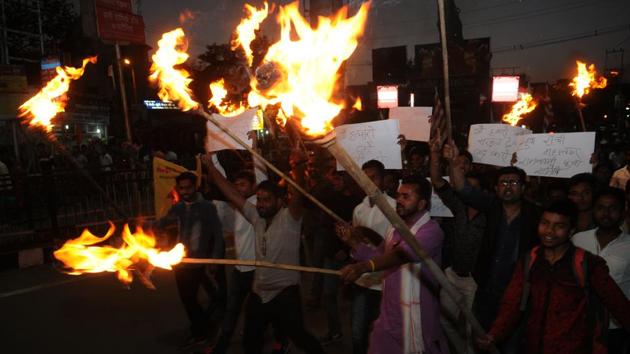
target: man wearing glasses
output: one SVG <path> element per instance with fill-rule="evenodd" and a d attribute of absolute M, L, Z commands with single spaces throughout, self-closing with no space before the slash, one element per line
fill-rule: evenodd
<path fill-rule="evenodd" d="M 538 243 L 537 231 L 536 227 L 541 213 L 538 207 L 524 199 L 526 176 L 525 171 L 513 166 L 508 166 L 498 170 L 493 194 L 485 193 L 468 185 L 463 172 L 458 169 L 452 171 L 453 185 L 462 201 L 468 205 L 486 214 L 487 222 L 473 276 L 478 285 L 473 307 L 474 313 L 485 328 L 489 327 L 496 316 L 501 299 L 511 277 L 518 258 Z M 507 342 L 502 352 L 509 353 L 511 348 L 518 346 L 518 333 L 513 336 L 513 340 Z"/>

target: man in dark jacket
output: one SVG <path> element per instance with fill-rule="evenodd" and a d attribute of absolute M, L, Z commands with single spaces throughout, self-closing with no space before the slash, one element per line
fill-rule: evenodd
<path fill-rule="evenodd" d="M 166 215 L 156 222 L 156 228 L 160 229 L 170 223 L 177 223 L 179 228 L 178 241 L 185 245 L 187 257 L 195 258 L 223 258 L 225 249 L 221 224 L 218 217 L 216 209 L 213 203 L 204 199 L 196 190 L 197 176 L 191 172 L 185 172 L 176 177 L 176 188 L 181 199 L 177 204 L 173 205 Z M 204 286 L 207 291 L 210 287 L 211 282 L 203 265 L 182 264 L 174 268 L 174 272 L 179 294 L 191 324 L 191 336 L 185 345 L 192 345 L 204 341 L 207 327 L 207 315 L 197 297 L 200 286 Z"/>
<path fill-rule="evenodd" d="M 514 166 L 498 169 L 495 187 L 495 194 L 489 194 L 473 188 L 467 184 L 462 170 L 456 169 L 452 170 L 453 186 L 464 203 L 486 214 L 487 222 L 476 264 L 473 271 L 473 276 L 478 285 L 473 308 L 475 314 L 484 328 L 488 328 L 496 316 L 503 293 L 509 282 L 516 264 L 519 257 L 527 252 L 538 243 L 537 230 L 537 224 L 541 213 L 539 207 L 523 199 L 525 189 L 526 175 L 524 171 Z M 508 341 L 507 347 L 517 346 L 516 341 Z"/>

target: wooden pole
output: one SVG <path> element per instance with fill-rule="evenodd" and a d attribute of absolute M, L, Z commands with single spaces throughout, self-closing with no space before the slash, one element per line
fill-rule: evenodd
<path fill-rule="evenodd" d="M 296 271 L 302 272 L 319 273 L 339 276 L 341 274 L 339 270 L 300 266 L 287 264 L 280 264 L 262 261 L 252 260 L 222 259 L 200 258 L 183 258 L 181 263 L 192 264 L 205 264 L 228 265 L 249 266 L 278 269 Z"/>
<path fill-rule="evenodd" d="M 361 169 L 342 146 L 337 143 L 335 138 L 330 135 L 318 141 L 323 147 L 327 148 L 336 159 L 356 181 L 358 185 L 362 188 L 370 199 L 376 204 L 393 226 L 400 234 L 416 255 L 436 279 L 442 288 L 447 293 L 462 312 L 467 320 L 471 325 L 473 331 L 476 335 L 485 336 L 485 331 L 472 313 L 464 298 L 453 286 L 439 267 L 417 241 L 414 235 L 406 224 L 393 208 L 389 204 L 382 193 L 378 188 Z M 498 351 L 493 347 L 491 352 L 498 353 Z"/>
<path fill-rule="evenodd" d="M 267 167 L 284 179 L 303 195 L 338 222 L 346 224 L 346 221 L 322 203 L 292 179 L 277 168 L 253 149 L 237 136 L 219 122 L 210 114 L 206 112 L 202 109 L 198 109 L 196 112 L 207 120 L 212 123 L 228 135 L 235 141 L 262 162 Z"/>
<path fill-rule="evenodd" d="M 444 83 L 444 102 L 446 119 L 447 141 L 450 141 L 452 137 L 452 128 L 451 113 L 450 94 L 449 73 L 448 56 L 448 52 L 446 34 L 445 16 L 444 5 L 444 0 L 437 0 L 438 4 L 440 29 L 440 33 L 442 52 L 443 65 Z"/>
<path fill-rule="evenodd" d="M 582 110 L 581 105 L 580 98 L 578 97 L 576 97 L 576 107 L 580 120 L 581 127 L 583 132 L 586 132 L 585 120 L 584 119 Z"/>

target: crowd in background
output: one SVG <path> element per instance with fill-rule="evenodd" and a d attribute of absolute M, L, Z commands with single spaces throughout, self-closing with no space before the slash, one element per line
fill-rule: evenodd
<path fill-rule="evenodd" d="M 260 268 L 236 267 L 225 282 L 225 269 L 176 271 L 180 293 L 192 325 L 192 334 L 187 343 L 205 342 L 207 352 L 226 352 L 243 305 L 245 314 L 244 345 L 246 352 L 260 352 L 266 325 L 274 324 L 274 350 L 282 352 L 290 342 L 306 352 L 319 352 L 350 335 L 354 353 L 417 352 L 436 353 L 481 351 L 495 345 L 503 352 L 555 352 L 588 353 L 593 352 L 628 353 L 630 310 L 630 212 L 626 202 L 630 199 L 630 147 L 600 145 L 591 159 L 594 171 L 563 179 L 531 177 L 515 166 L 500 168 L 473 163 L 471 154 L 448 141 L 444 146 L 402 141 L 403 170 L 386 170 L 381 161 L 371 160 L 362 169 L 385 195 L 453 285 L 463 296 L 463 303 L 471 309 L 489 335 L 482 337 L 473 334 L 457 304 L 439 286 L 426 267 L 416 266 L 418 259 L 370 198 L 366 196 L 347 173 L 337 170 L 334 158 L 320 147 L 299 149 L 287 156 L 292 177 L 347 223 L 339 223 L 280 179 L 254 172 L 255 162 L 246 159 L 223 170 L 220 158 L 204 156 L 206 168 L 200 190 L 188 190 L 168 218 L 180 225 L 179 239 L 213 240 L 205 256 L 252 259 L 340 270 L 342 277 L 314 274 L 301 290 L 299 275 L 290 271 L 264 271 Z M 207 321 L 196 298 L 190 296 L 206 283 L 213 283 L 220 315 L 212 318 L 223 318 L 218 331 L 208 333 Z M 303 320 L 300 290 L 305 293 L 305 311 L 325 311 L 328 330 L 317 339 Z M 352 333 L 343 333 L 339 310 L 339 291 L 347 295 L 351 305 Z M 429 218 L 431 188 L 454 214 L 452 218 Z M 207 234 L 191 226 L 211 224 L 216 217 L 223 230 Z M 178 188 L 191 188 L 195 174 L 183 175 L 178 180 Z M 206 208 L 211 216 L 206 217 L 194 208 Z M 416 324 L 415 332 L 408 333 L 409 323 Z M 569 246 L 571 235 L 577 247 Z M 615 314 L 609 322 L 604 314 Z"/>

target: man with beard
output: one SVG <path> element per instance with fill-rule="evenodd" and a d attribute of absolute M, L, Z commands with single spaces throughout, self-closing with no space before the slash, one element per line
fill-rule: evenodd
<path fill-rule="evenodd" d="M 596 182 L 595 177 L 589 173 L 583 173 L 572 176 L 569 180 L 568 185 L 568 198 L 575 204 L 578 209 L 578 219 L 576 228 L 576 232 L 586 231 L 594 228 L 595 226 L 593 222 L 593 197 L 595 192 Z"/>
<path fill-rule="evenodd" d="M 375 322 L 370 338 L 369 353 L 377 354 L 384 353 L 424 353 L 429 354 L 448 353 L 448 345 L 442 333 L 439 322 L 439 287 L 429 272 L 421 266 L 420 261 L 396 229 L 390 228 L 385 239 L 377 250 L 363 244 L 356 246 L 355 258 L 363 261 L 343 268 L 341 276 L 346 282 L 353 282 L 366 272 L 384 271 L 382 286 L 382 297 L 379 317 Z M 398 190 L 396 201 L 396 211 L 409 227 L 417 240 L 439 266 L 441 260 L 443 233 L 436 221 L 431 220 L 429 213 L 431 192 L 431 184 L 421 177 L 408 177 L 403 180 Z"/>
<path fill-rule="evenodd" d="M 609 187 L 599 193 L 595 201 L 594 211 L 595 229 L 575 234 L 572 239 L 573 244 L 603 258 L 610 271 L 610 275 L 624 293 L 626 297 L 630 299 L 630 235 L 620 230 L 624 217 L 625 199 L 624 192 L 620 189 Z M 609 354 L 628 353 L 630 342 L 628 334 L 619 325 L 615 319 L 611 319 L 608 332 L 608 350 Z"/>
<path fill-rule="evenodd" d="M 228 200 L 249 222 L 254 227 L 256 260 L 274 263 L 299 265 L 301 227 L 304 211 L 301 193 L 291 190 L 291 197 L 287 208 L 283 206 L 283 191 L 278 185 L 268 180 L 260 183 L 256 190 L 256 205 L 248 202 L 234 186 L 228 182 L 208 159 L 204 156 L 204 163 L 207 167 L 209 179 L 216 184 Z M 249 297 L 245 306 L 245 324 L 243 341 L 245 353 L 262 353 L 266 328 L 270 323 L 277 329 L 285 333 L 296 346 L 307 353 L 322 353 L 323 349 L 317 339 L 305 330 L 303 319 L 301 298 L 299 286 L 300 276 L 299 272 L 270 268 L 256 268 L 254 275 L 253 292 Z M 303 183 L 304 173 L 304 162 L 293 164 L 292 177 L 299 183 Z"/>
<path fill-rule="evenodd" d="M 188 257 L 197 258 L 223 258 L 225 249 L 222 228 L 214 204 L 204 199 L 196 189 L 197 176 L 191 172 L 185 172 L 176 177 L 176 188 L 181 200 L 170 208 L 167 214 L 156 222 L 155 228 L 159 230 L 172 223 L 177 223 L 179 227 L 178 241 L 185 245 Z M 211 295 L 215 291 L 203 265 L 183 264 L 175 267 L 174 272 L 179 294 L 191 324 L 191 336 L 184 344 L 184 348 L 206 341 L 208 316 L 197 296 L 201 285 Z"/>

